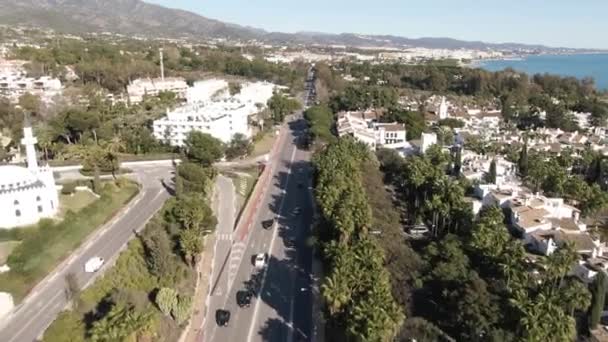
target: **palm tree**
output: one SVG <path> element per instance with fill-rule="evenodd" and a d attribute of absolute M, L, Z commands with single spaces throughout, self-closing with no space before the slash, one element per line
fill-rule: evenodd
<path fill-rule="evenodd" d="M 330 277 L 327 278 L 321 287 L 323 297 L 327 305 L 329 311 L 331 316 L 338 314 L 342 309 L 351 299 L 352 292 L 347 282 L 344 281 L 345 276 L 341 273 L 344 272 L 339 268 L 334 268 Z"/>
<path fill-rule="evenodd" d="M 576 310 L 585 311 L 591 304 L 591 294 L 587 286 L 577 279 L 575 278 L 569 278 L 565 283 L 560 289 L 560 295 L 564 310 L 569 312 L 570 316 L 573 316 Z"/>

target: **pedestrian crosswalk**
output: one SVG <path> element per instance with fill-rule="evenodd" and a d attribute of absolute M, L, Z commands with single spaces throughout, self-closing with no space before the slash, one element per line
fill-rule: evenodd
<path fill-rule="evenodd" d="M 245 250 L 246 245 L 242 242 L 236 242 L 232 247 L 230 254 L 230 258 L 228 268 L 228 281 L 230 287 L 235 278 Z"/>
<path fill-rule="evenodd" d="M 232 233 L 219 233 L 221 234 L 217 234 L 217 240 L 222 241 L 232 241 L 233 236 Z"/>

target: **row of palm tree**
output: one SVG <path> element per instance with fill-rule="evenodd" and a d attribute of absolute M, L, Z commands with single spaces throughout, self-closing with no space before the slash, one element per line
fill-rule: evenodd
<path fill-rule="evenodd" d="M 329 270 L 322 286 L 322 294 L 326 303 L 330 324 L 339 327 L 342 332 L 341 338 L 352 341 L 387 341 L 395 336 L 404 318 L 402 311 L 392 296 L 389 275 L 384 266 L 384 255 L 382 250 L 368 234 L 372 221 L 371 212 L 361 180 L 361 164 L 370 157 L 367 148 L 351 139 L 340 139 L 315 156 L 316 178 L 315 197 L 321 213 L 323 223 L 318 232 L 323 243 L 324 256 Z"/>

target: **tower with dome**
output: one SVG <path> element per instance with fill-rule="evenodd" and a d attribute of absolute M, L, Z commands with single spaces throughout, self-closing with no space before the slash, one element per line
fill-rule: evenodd
<path fill-rule="evenodd" d="M 38 140 L 34 137 L 32 127 L 26 121 L 21 142 L 26 151 L 27 166 L 6 165 L 0 166 L 0 208 L 3 208 L 3 212 L 0 216 L 0 228 L 8 229 L 37 223 L 40 219 L 53 217 L 57 214 L 59 207 L 58 193 L 52 171 L 48 164 L 44 166 L 39 166 L 35 146 Z"/>

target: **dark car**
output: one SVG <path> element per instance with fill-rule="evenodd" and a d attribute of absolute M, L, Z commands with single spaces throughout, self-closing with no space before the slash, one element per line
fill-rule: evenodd
<path fill-rule="evenodd" d="M 237 291 L 236 298 L 238 306 L 242 308 L 245 307 L 249 307 L 251 303 L 252 298 L 252 294 L 250 291 L 246 290 Z"/>
<path fill-rule="evenodd" d="M 230 318 L 231 315 L 229 311 L 221 309 L 218 309 L 216 312 L 216 321 L 219 327 L 220 326 L 224 326 L 224 327 L 228 325 Z"/>
<path fill-rule="evenodd" d="M 290 248 L 294 248 L 295 246 L 295 240 L 292 238 L 287 238 L 284 243 L 286 247 Z"/>
<path fill-rule="evenodd" d="M 275 220 L 274 219 L 270 219 L 268 220 L 262 221 L 262 227 L 265 229 L 270 229 L 274 224 Z"/>

